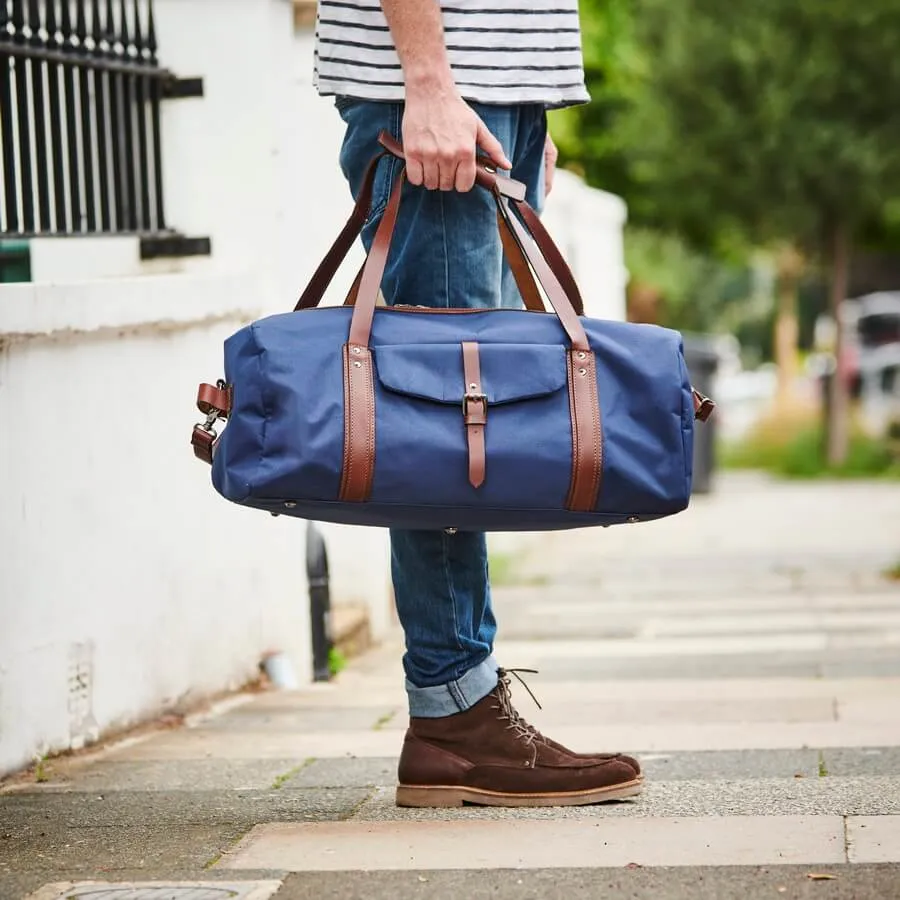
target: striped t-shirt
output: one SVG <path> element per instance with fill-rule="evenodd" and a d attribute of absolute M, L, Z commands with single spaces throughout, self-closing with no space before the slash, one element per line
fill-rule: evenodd
<path fill-rule="evenodd" d="M 456 84 L 464 98 L 477 102 L 500 104 L 540 103 L 554 108 L 588 101 L 585 87 L 577 0 L 530 0 L 528 4 L 490 0 L 440 0 L 443 14 L 445 41 Z M 379 0 L 320 0 L 318 9 L 315 72 L 315 82 L 320 94 L 379 100 L 403 100 L 404 93 L 402 69 Z"/>

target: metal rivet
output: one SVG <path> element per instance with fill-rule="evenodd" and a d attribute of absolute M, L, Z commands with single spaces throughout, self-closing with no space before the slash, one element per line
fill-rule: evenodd
<path fill-rule="evenodd" d="M 298 503 L 294 502 L 285 502 L 284 505 L 285 508 L 292 509 L 296 507 Z"/>
<path fill-rule="evenodd" d="M 586 368 L 582 368 L 580 369 L 579 370 L 579 374 L 582 376 L 584 376 L 588 373 L 587 372 Z"/>
<path fill-rule="evenodd" d="M 626 520 L 628 524 L 632 524 L 640 522 L 640 518 L 636 516 L 632 516 L 627 518 L 627 520 Z"/>
<path fill-rule="evenodd" d="M 353 365 L 357 368 L 360 368 L 362 364 L 358 361 L 354 361 Z"/>
<path fill-rule="evenodd" d="M 352 347 L 352 352 L 357 355 L 361 353 L 361 351 L 359 347 Z"/>
<path fill-rule="evenodd" d="M 586 354 L 583 352 L 578 352 L 577 357 L 579 360 L 583 360 L 586 358 Z"/>
<path fill-rule="evenodd" d="M 477 390 L 478 386 L 476 383 L 472 383 L 469 385 L 470 389 L 471 390 Z"/>

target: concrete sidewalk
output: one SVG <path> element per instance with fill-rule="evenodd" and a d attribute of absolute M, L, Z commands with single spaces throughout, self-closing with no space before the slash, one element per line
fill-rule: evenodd
<path fill-rule="evenodd" d="M 536 711 L 524 690 L 515 693 L 522 714 L 550 735 L 577 748 L 638 751 L 649 781 L 642 797 L 615 805 L 560 809 L 399 810 L 393 805 L 394 769 L 405 722 L 399 638 L 354 663 L 336 682 L 297 692 L 247 695 L 185 728 L 155 732 L 92 756 L 52 763 L 49 782 L 8 784 L 0 794 L 0 898 L 83 896 L 107 900 L 123 882 L 190 883 L 195 887 L 128 893 L 129 900 L 334 897 L 730 898 L 735 897 L 900 898 L 900 589 L 881 575 L 900 555 L 900 484 L 789 485 L 742 477 L 724 480 L 714 496 L 697 499 L 689 512 L 663 523 L 526 538 L 521 556 L 494 559 L 506 582 L 495 589 L 501 635 L 496 654 L 504 666 L 538 668 L 539 676 L 525 676 L 544 708 Z M 67 889 L 61 884 L 93 881 L 109 889 Z"/>

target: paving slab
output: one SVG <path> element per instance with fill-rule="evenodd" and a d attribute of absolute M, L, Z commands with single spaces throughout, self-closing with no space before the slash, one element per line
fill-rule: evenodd
<path fill-rule="evenodd" d="M 871 697 L 857 697 L 841 699 L 837 704 L 836 715 L 839 720 L 851 722 L 866 722 L 892 720 L 900 720 L 900 692 Z"/>
<path fill-rule="evenodd" d="M 333 709 L 310 709 L 298 707 L 292 709 L 264 710 L 250 706 L 244 707 L 205 723 L 198 731 L 258 732 L 262 731 L 298 734 L 344 730 L 377 730 L 396 717 L 401 708 L 397 706 L 383 706 L 344 707 Z"/>
<path fill-rule="evenodd" d="M 284 789 L 308 787 L 322 788 L 337 787 L 371 787 L 396 783 L 398 758 L 394 757 L 316 759 L 284 783 Z"/>
<path fill-rule="evenodd" d="M 5 875 L 20 872 L 68 872 L 92 877 L 121 869 L 180 869 L 197 872 L 232 845 L 248 829 L 242 825 L 170 825 L 164 828 L 133 824 L 126 826 L 71 828 L 59 826 L 22 827 L 10 832 L 0 828 L 0 874 Z"/>
<path fill-rule="evenodd" d="M 756 817 L 672 818 L 584 822 L 566 820 L 546 821 L 514 821 L 354 822 L 257 826 L 217 863 L 228 870 L 273 868 L 296 871 L 492 868 L 516 869 L 625 866 L 629 864 L 675 866 L 806 863 L 831 864 L 845 862 L 843 819 L 833 816 L 762 816 Z"/>
<path fill-rule="evenodd" d="M 784 750 L 753 750 L 707 751 L 680 753 L 648 753 L 641 756 L 640 761 L 647 779 L 653 781 L 670 781 L 689 780 L 702 781 L 726 779 L 731 780 L 746 780 L 760 778 L 777 778 L 788 779 L 800 776 L 808 778 L 819 777 L 819 751 L 812 749 L 788 749 Z M 892 773 L 882 771 L 862 773 L 831 773 L 835 774 L 859 774 L 888 775 Z"/>
<path fill-rule="evenodd" d="M 548 681 L 641 680 L 673 678 L 684 679 L 813 678 L 836 679 L 888 677 L 893 678 L 900 676 L 900 649 L 891 646 L 854 649 L 829 648 L 813 651 L 738 653 L 732 656 L 701 654 L 634 658 L 570 657 L 562 653 L 558 656 L 535 659 L 533 654 L 523 648 L 520 656 L 498 658 L 503 665 L 540 669 L 541 678 Z"/>
<path fill-rule="evenodd" d="M 358 809 L 353 818 L 366 821 L 503 821 L 512 819 L 593 821 L 611 819 L 650 819 L 664 817 L 764 816 L 769 814 L 811 816 L 841 816 L 858 815 L 889 816 L 900 813 L 900 780 L 885 778 L 815 778 L 803 778 L 701 781 L 647 781 L 642 795 L 626 801 L 589 806 L 546 808 L 527 808 L 468 807 L 453 809 L 408 809 L 395 806 L 395 784 L 378 787 Z M 897 850 L 900 862 L 900 843 Z"/>
<path fill-rule="evenodd" d="M 561 725 L 553 727 L 553 738 L 577 751 L 608 748 L 631 752 L 790 749 L 838 747 L 900 746 L 900 720 L 880 723 L 815 722 L 761 722 L 748 725 L 741 723 L 689 723 L 590 725 Z"/>
<path fill-rule="evenodd" d="M 835 699 L 828 697 L 807 698 L 723 699 L 634 699 L 627 688 L 621 691 L 621 699 L 598 702 L 583 699 L 574 693 L 563 703 L 548 703 L 542 700 L 542 709 L 527 709 L 527 719 L 541 729 L 578 722 L 603 723 L 652 723 L 657 726 L 672 723 L 702 724 L 722 722 L 743 723 L 757 723 L 826 722 L 835 720 Z M 884 700 L 885 711 L 890 711 L 894 700 Z M 884 721 L 885 717 L 872 714 L 869 720 Z M 398 719 L 397 726 L 407 727 L 405 719 Z M 853 721 L 865 721 L 861 716 Z M 530 701 L 524 700 L 523 707 Z"/>
<path fill-rule="evenodd" d="M 851 862 L 871 863 L 896 862 L 900 856 L 900 815 L 882 815 L 852 817 L 847 820 L 847 847 L 848 857 Z M 900 895 L 900 883 L 898 883 L 898 895 Z"/>
<path fill-rule="evenodd" d="M 524 650 L 521 656 L 498 656 L 501 664 L 507 667 L 539 668 L 542 680 L 571 682 L 653 680 L 669 678 L 719 681 L 731 678 L 822 678 L 822 652 L 802 653 L 737 654 L 733 656 L 705 655 L 666 657 L 649 657 L 625 659 L 595 658 L 571 658 L 563 654 L 553 658 L 534 659 Z M 880 672 L 872 662 L 855 661 L 855 672 L 830 672 L 831 677 L 852 675 L 900 675 L 900 663 L 896 667 L 896 671 Z"/>
<path fill-rule="evenodd" d="M 263 821 L 290 821 L 342 819 L 348 817 L 368 797 L 370 790 L 363 787 L 283 789 L 261 791 L 103 792 L 14 793 L 0 797 L 0 819 L 8 829 L 71 827 L 128 827 L 136 822 L 144 826 L 244 824 L 248 826 Z"/>
<path fill-rule="evenodd" d="M 891 776 L 900 779 L 900 747 L 830 748 L 826 748 L 821 751 L 825 768 L 829 775 L 838 776 L 859 776 L 874 775 Z"/>
<path fill-rule="evenodd" d="M 811 589 L 793 586 L 779 593 L 761 593 L 753 590 L 723 591 L 721 582 L 704 578 L 703 584 L 715 588 L 713 595 L 689 591 L 675 603 L 656 592 L 647 591 L 635 597 L 622 598 L 610 591 L 610 581 L 602 573 L 596 587 L 576 592 L 558 584 L 530 584 L 495 585 L 491 594 L 495 605 L 520 612 L 524 615 L 535 614 L 548 618 L 547 611 L 552 610 L 554 616 L 589 615 L 592 609 L 628 614 L 636 609 L 643 617 L 655 615 L 692 617 L 721 614 L 724 604 L 737 613 L 796 611 L 841 611 L 847 609 L 896 609 L 900 603 L 900 589 L 894 583 L 878 580 L 875 589 Z M 677 578 L 676 567 L 683 565 L 675 560 L 667 560 L 662 578 L 647 579 L 645 567 L 632 570 L 633 583 L 664 588 Z M 744 564 L 743 571 L 729 572 L 726 576 L 729 581 L 740 581 L 757 573 L 760 562 Z M 685 584 L 697 586 L 696 572 L 687 571 Z M 601 568 L 608 574 L 613 563 L 606 561 Z M 687 561 L 689 570 L 697 564 L 694 559 Z M 619 569 L 619 581 L 628 569 Z M 727 564 L 734 567 L 736 562 L 732 559 Z"/>
<path fill-rule="evenodd" d="M 287 876 L 276 900 L 406 900 L 584 900 L 623 898 L 630 900 L 771 900 L 776 897 L 791 900 L 894 900 L 900 879 L 900 865 L 829 865 L 817 874 L 833 874 L 834 881 L 810 880 L 811 866 L 783 866 L 765 867 L 748 866 L 620 869 L 460 870 L 435 870 L 295 873 Z"/>
<path fill-rule="evenodd" d="M 293 754 L 298 763 L 310 758 L 365 756 L 388 756 L 398 751 L 398 735 L 395 731 L 381 730 L 320 732 L 307 734 L 271 731 L 241 732 L 195 730 L 170 732 L 111 751 L 110 757 L 123 761 L 233 759 L 283 759 Z"/>
<path fill-rule="evenodd" d="M 324 709 L 331 710 L 369 708 L 406 708 L 406 694 L 403 686 L 404 678 L 400 662 L 403 650 L 398 647 L 396 654 L 396 666 L 372 678 L 364 686 L 359 679 L 348 680 L 342 675 L 337 681 L 325 685 L 328 690 L 315 690 L 316 685 L 300 691 L 271 690 L 257 695 L 252 704 L 252 710 L 293 711 L 297 709 Z"/>
<path fill-rule="evenodd" d="M 55 792 L 75 789 L 81 791 L 142 791 L 265 790 L 288 773 L 295 773 L 307 760 L 293 758 L 273 759 L 228 759 L 180 760 L 176 766 L 169 761 L 124 762 L 101 757 L 97 759 L 73 762 L 62 759 L 50 762 L 47 767 L 51 780 L 39 784 L 22 782 L 10 785 L 0 791 L 0 809 L 4 793 L 33 792 Z"/>

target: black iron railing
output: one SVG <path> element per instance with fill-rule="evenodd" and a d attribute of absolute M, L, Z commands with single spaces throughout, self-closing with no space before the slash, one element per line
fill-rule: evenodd
<path fill-rule="evenodd" d="M 164 208 L 159 107 L 166 97 L 202 94 L 199 82 L 181 82 L 158 64 L 153 0 L 0 0 L 0 139 L 3 159 L 0 194 L 0 237 L 39 235 L 115 234 L 161 235 L 168 232 Z"/>

